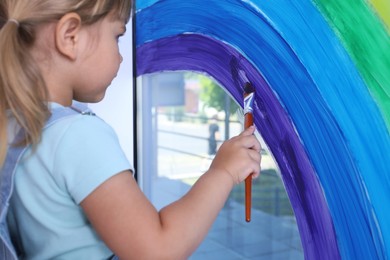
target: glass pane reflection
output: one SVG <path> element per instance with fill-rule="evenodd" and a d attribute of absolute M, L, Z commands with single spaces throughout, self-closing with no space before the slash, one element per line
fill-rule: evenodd
<path fill-rule="evenodd" d="M 203 86 L 216 83 L 202 75 L 186 72 L 170 72 L 143 76 L 140 81 L 142 90 L 140 95 L 143 103 L 142 112 L 142 119 L 144 121 L 140 130 L 143 139 L 142 148 L 146 154 L 153 154 L 153 148 L 157 151 L 152 162 L 141 162 L 143 186 L 151 188 L 146 190 L 147 195 L 158 209 L 184 195 L 198 178 L 202 174 L 207 170 L 213 157 L 210 147 L 210 129 L 215 133 L 217 147 L 224 140 L 241 132 L 242 126 L 236 113 L 232 113 L 231 106 L 233 110 L 238 108 L 232 100 L 224 98 L 225 105 L 221 104 L 210 106 L 213 102 L 204 98 L 205 92 L 210 91 L 210 86 Z M 252 219 L 250 223 L 245 222 L 244 199 L 244 184 L 236 185 L 205 240 L 190 258 L 192 260 L 203 259 L 304 259 L 301 243 L 294 215 L 276 165 L 265 143 L 259 135 L 262 145 L 262 172 L 260 177 L 253 182 L 252 189 Z M 144 131 L 146 127 L 150 127 L 149 131 Z M 227 97 L 229 96 L 219 87 Z M 212 96 L 206 92 L 207 97 Z"/>

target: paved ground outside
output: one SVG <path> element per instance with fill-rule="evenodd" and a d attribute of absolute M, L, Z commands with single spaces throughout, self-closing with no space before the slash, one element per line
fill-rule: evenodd
<path fill-rule="evenodd" d="M 245 220 L 244 206 L 229 199 L 206 238 L 194 254 L 188 259 L 193 260 L 222 259 L 227 260 L 251 259 L 284 260 L 297 260 L 304 259 L 300 238 L 295 221 L 294 217 L 278 217 L 256 210 L 252 210 L 252 220 L 248 224 Z M 152 200 L 158 209 L 182 196 L 191 187 L 179 180 L 173 180 L 165 177 L 154 179 L 153 186 Z"/>

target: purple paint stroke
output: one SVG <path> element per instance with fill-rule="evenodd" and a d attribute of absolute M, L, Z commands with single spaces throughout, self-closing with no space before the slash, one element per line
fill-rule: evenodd
<path fill-rule="evenodd" d="M 229 46 L 205 36 L 194 34 L 185 34 L 145 43 L 137 48 L 137 76 L 156 72 L 184 70 L 196 71 L 207 74 L 220 83 L 242 107 L 242 99 L 243 87 L 242 81 L 238 75 L 238 71 L 243 70 L 255 88 L 255 115 L 254 122 L 257 128 L 270 148 L 281 170 L 284 183 L 296 216 L 306 259 L 340 259 L 333 223 L 322 190 L 312 166 L 288 115 L 280 104 L 280 102 L 260 73 L 249 61 L 235 50 Z"/>

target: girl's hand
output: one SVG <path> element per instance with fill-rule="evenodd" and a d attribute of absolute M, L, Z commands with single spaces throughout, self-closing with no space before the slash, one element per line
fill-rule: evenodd
<path fill-rule="evenodd" d="M 253 173 L 253 178 L 259 177 L 261 157 L 260 153 L 261 147 L 260 143 L 254 135 L 255 127 L 251 126 L 239 135 L 224 142 L 219 149 L 210 167 L 210 171 L 222 172 L 220 171 L 230 174 L 235 184 L 242 182 L 249 175 Z"/>

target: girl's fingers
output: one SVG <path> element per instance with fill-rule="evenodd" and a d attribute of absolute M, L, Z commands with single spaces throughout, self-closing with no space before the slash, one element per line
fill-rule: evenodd
<path fill-rule="evenodd" d="M 261 148 L 261 146 L 254 134 L 255 130 L 255 126 L 252 125 L 243 131 L 239 136 L 242 137 L 246 137 L 243 142 L 244 147 L 260 152 Z"/>
<path fill-rule="evenodd" d="M 254 150 L 249 150 L 249 155 L 254 164 L 259 167 L 261 162 L 261 154 Z"/>
<path fill-rule="evenodd" d="M 260 167 L 261 161 L 261 154 L 258 152 L 254 150 L 249 150 L 249 155 L 253 164 L 252 168 L 253 168 L 252 174 L 252 178 L 257 178 L 260 174 L 261 165 Z"/>
<path fill-rule="evenodd" d="M 259 172 L 255 172 L 252 174 L 252 178 L 255 179 L 259 177 L 260 175 L 260 170 Z"/>
<path fill-rule="evenodd" d="M 244 136 L 248 136 L 254 134 L 255 128 L 255 126 L 251 125 L 251 126 L 244 130 L 240 135 Z"/>
<path fill-rule="evenodd" d="M 260 143 L 254 135 L 248 135 L 250 136 L 245 136 L 245 138 L 243 140 L 243 145 L 244 147 L 255 151 L 259 153 L 261 149 L 261 145 Z"/>
<path fill-rule="evenodd" d="M 249 154 L 253 161 L 257 162 L 261 162 L 261 154 L 258 152 L 254 150 L 249 150 Z"/>

